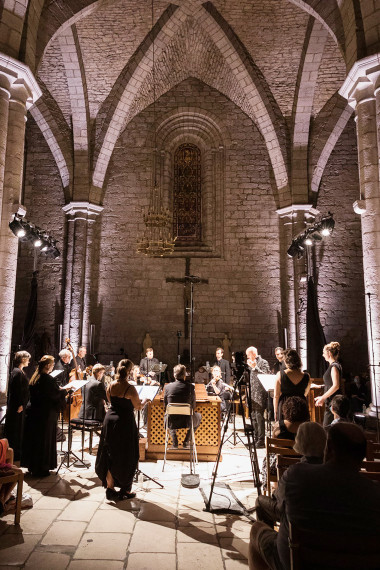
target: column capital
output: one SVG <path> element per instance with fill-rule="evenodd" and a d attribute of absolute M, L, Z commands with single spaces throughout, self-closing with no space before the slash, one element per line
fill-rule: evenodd
<path fill-rule="evenodd" d="M 373 89 L 378 86 L 377 83 L 380 76 L 380 54 L 373 54 L 354 63 L 347 76 L 342 86 L 339 91 L 340 95 L 347 99 L 349 104 L 354 108 L 355 108 L 358 101 L 358 94 L 361 102 L 363 99 L 363 93 L 365 98 L 368 98 L 364 92 Z"/>
<path fill-rule="evenodd" d="M 27 65 L 7 55 L 0 53 L 0 75 L 4 75 L 9 83 L 10 87 L 18 85 L 24 85 L 28 93 L 26 104 L 27 108 L 33 105 L 42 94 L 41 90 L 36 79 L 30 69 Z"/>
<path fill-rule="evenodd" d="M 292 204 L 294 205 L 287 206 L 276 210 L 276 212 L 281 219 L 286 217 L 291 218 L 296 217 L 300 213 L 304 213 L 304 215 L 308 215 L 311 217 L 315 217 L 319 214 L 319 210 L 315 209 L 312 204 Z"/>
<path fill-rule="evenodd" d="M 82 201 L 84 202 L 71 202 L 61 208 L 68 217 L 69 221 L 73 221 L 81 219 L 88 221 L 95 221 L 96 216 L 100 215 L 104 208 L 102 206 Z"/>

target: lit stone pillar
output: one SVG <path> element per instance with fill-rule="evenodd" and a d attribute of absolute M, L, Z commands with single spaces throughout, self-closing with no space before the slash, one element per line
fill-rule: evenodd
<path fill-rule="evenodd" d="M 26 113 L 31 104 L 37 100 L 41 92 L 32 74 L 27 66 L 0 53 L 0 204 L 1 217 L 0 222 L 0 318 L 2 333 L 0 337 L 0 401 L 4 401 L 7 382 L 11 347 L 17 262 L 18 241 L 9 228 L 9 223 L 14 213 L 20 208 L 24 211 L 20 203 L 21 199 L 24 151 Z"/>
<path fill-rule="evenodd" d="M 380 151 L 380 60 L 379 56 L 375 55 L 355 63 L 340 91 L 341 95 L 347 98 L 351 106 L 355 108 L 358 151 L 360 198 L 354 204 L 354 209 L 361 217 L 363 260 L 367 323 L 368 349 L 371 374 L 371 383 L 372 401 L 370 414 L 380 417 L 380 188 L 379 183 Z"/>
<path fill-rule="evenodd" d="M 96 244 L 94 240 L 94 226 L 98 217 L 102 211 L 104 207 L 86 202 L 72 202 L 63 207 L 68 222 L 66 271 L 64 319 L 63 335 L 69 337 L 75 349 L 82 344 L 88 345 L 89 340 L 92 270 Z"/>
<path fill-rule="evenodd" d="M 305 286 L 301 284 L 301 279 L 307 272 L 307 264 L 306 253 L 302 259 L 291 258 L 287 255 L 287 251 L 293 239 L 305 229 L 305 223 L 315 218 L 318 212 L 309 204 L 296 204 L 277 210 L 280 226 L 280 262 L 282 303 L 282 323 L 288 334 L 288 347 L 298 350 L 305 367 L 307 361 L 306 346 L 307 342 L 306 335 L 306 314 L 307 290 Z"/>

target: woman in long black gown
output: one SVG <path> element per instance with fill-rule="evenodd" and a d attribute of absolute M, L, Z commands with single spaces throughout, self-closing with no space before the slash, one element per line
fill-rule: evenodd
<path fill-rule="evenodd" d="M 139 450 L 138 432 L 134 415 L 134 409 L 141 410 L 144 404 L 140 400 L 137 392 L 134 386 L 130 385 L 128 381 L 133 365 L 129 359 L 124 359 L 119 362 L 116 373 L 116 379 L 107 387 L 107 397 L 111 404 L 111 408 L 107 411 L 104 421 L 96 461 L 95 470 L 103 485 L 106 489 L 106 497 L 110 500 L 132 499 L 136 494 L 131 492 L 133 478 L 138 464 Z M 115 486 L 120 488 L 119 492 L 115 491 Z"/>
<path fill-rule="evenodd" d="M 9 447 L 13 448 L 14 454 L 14 461 L 20 460 L 21 454 L 25 415 L 26 408 L 29 398 L 29 381 L 23 370 L 29 363 L 31 356 L 27 351 L 20 351 L 15 354 L 14 361 L 14 367 L 11 373 L 8 386 L 7 397 L 7 411 L 5 421 L 5 437 L 8 439 Z"/>
<path fill-rule="evenodd" d="M 29 383 L 30 395 L 30 401 L 26 409 L 25 426 L 21 462 L 21 466 L 28 468 L 29 472 L 36 476 L 49 476 L 49 471 L 57 467 L 56 432 L 58 416 L 65 399 L 66 390 L 59 387 L 56 381 L 50 374 L 54 367 L 54 356 L 44 355 L 39 362 L 38 366 Z"/>
<path fill-rule="evenodd" d="M 297 396 L 306 399 L 307 396 L 310 389 L 311 381 L 309 374 L 301 371 L 302 365 L 301 359 L 297 352 L 293 349 L 288 349 L 284 351 L 284 361 L 286 369 L 278 372 L 276 376 L 276 382 L 274 394 L 274 401 L 275 421 L 282 419 L 282 407 L 285 401 L 290 397 Z"/>

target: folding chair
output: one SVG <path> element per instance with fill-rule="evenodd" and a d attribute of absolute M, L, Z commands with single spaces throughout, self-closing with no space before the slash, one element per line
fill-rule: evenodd
<path fill-rule="evenodd" d="M 166 430 L 165 435 L 165 447 L 163 467 L 162 471 L 164 471 L 166 461 L 167 451 L 169 436 L 169 417 L 173 415 L 181 415 L 190 417 L 190 427 L 191 431 L 190 442 L 190 463 L 198 463 L 197 456 L 195 441 L 195 437 L 193 419 L 193 409 L 189 403 L 171 403 L 167 405 L 165 413 L 165 426 Z"/>

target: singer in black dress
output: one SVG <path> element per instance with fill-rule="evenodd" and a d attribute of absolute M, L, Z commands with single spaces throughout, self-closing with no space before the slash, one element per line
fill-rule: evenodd
<path fill-rule="evenodd" d="M 305 399 L 310 389 L 311 381 L 309 374 L 301 372 L 302 362 L 297 352 L 291 348 L 284 351 L 284 358 L 285 370 L 280 370 L 276 376 L 276 382 L 274 394 L 274 400 L 275 420 L 279 420 L 282 419 L 282 407 L 285 401 L 290 397 L 297 396 Z"/>
<path fill-rule="evenodd" d="M 21 466 L 27 468 L 34 476 L 49 476 L 49 470 L 57 468 L 56 432 L 59 413 L 63 406 L 67 390 L 59 387 L 56 381 L 50 374 L 54 367 L 54 356 L 44 355 L 39 362 L 38 366 L 29 383 L 30 395 L 30 401 L 26 409 L 25 426 L 21 459 Z"/>
<path fill-rule="evenodd" d="M 110 500 L 132 499 L 136 494 L 131 492 L 133 478 L 139 461 L 139 443 L 138 432 L 134 415 L 134 409 L 140 410 L 143 405 L 134 386 L 130 385 L 128 381 L 133 365 L 129 359 L 123 359 L 118 365 L 116 373 L 116 380 L 110 384 L 107 390 L 107 397 L 111 405 L 105 416 L 96 461 L 95 470 L 103 485 L 106 489 L 106 497 Z M 115 486 L 120 488 L 119 492 L 115 491 Z"/>
<path fill-rule="evenodd" d="M 31 356 L 27 351 L 20 351 L 15 354 L 14 361 L 14 367 L 11 373 L 8 386 L 7 397 L 7 411 L 5 421 L 5 437 L 8 439 L 9 447 L 13 448 L 14 454 L 14 461 L 20 460 L 21 454 L 23 434 L 24 430 L 25 412 L 27 404 L 29 400 L 29 381 L 23 370 L 29 363 Z"/>

